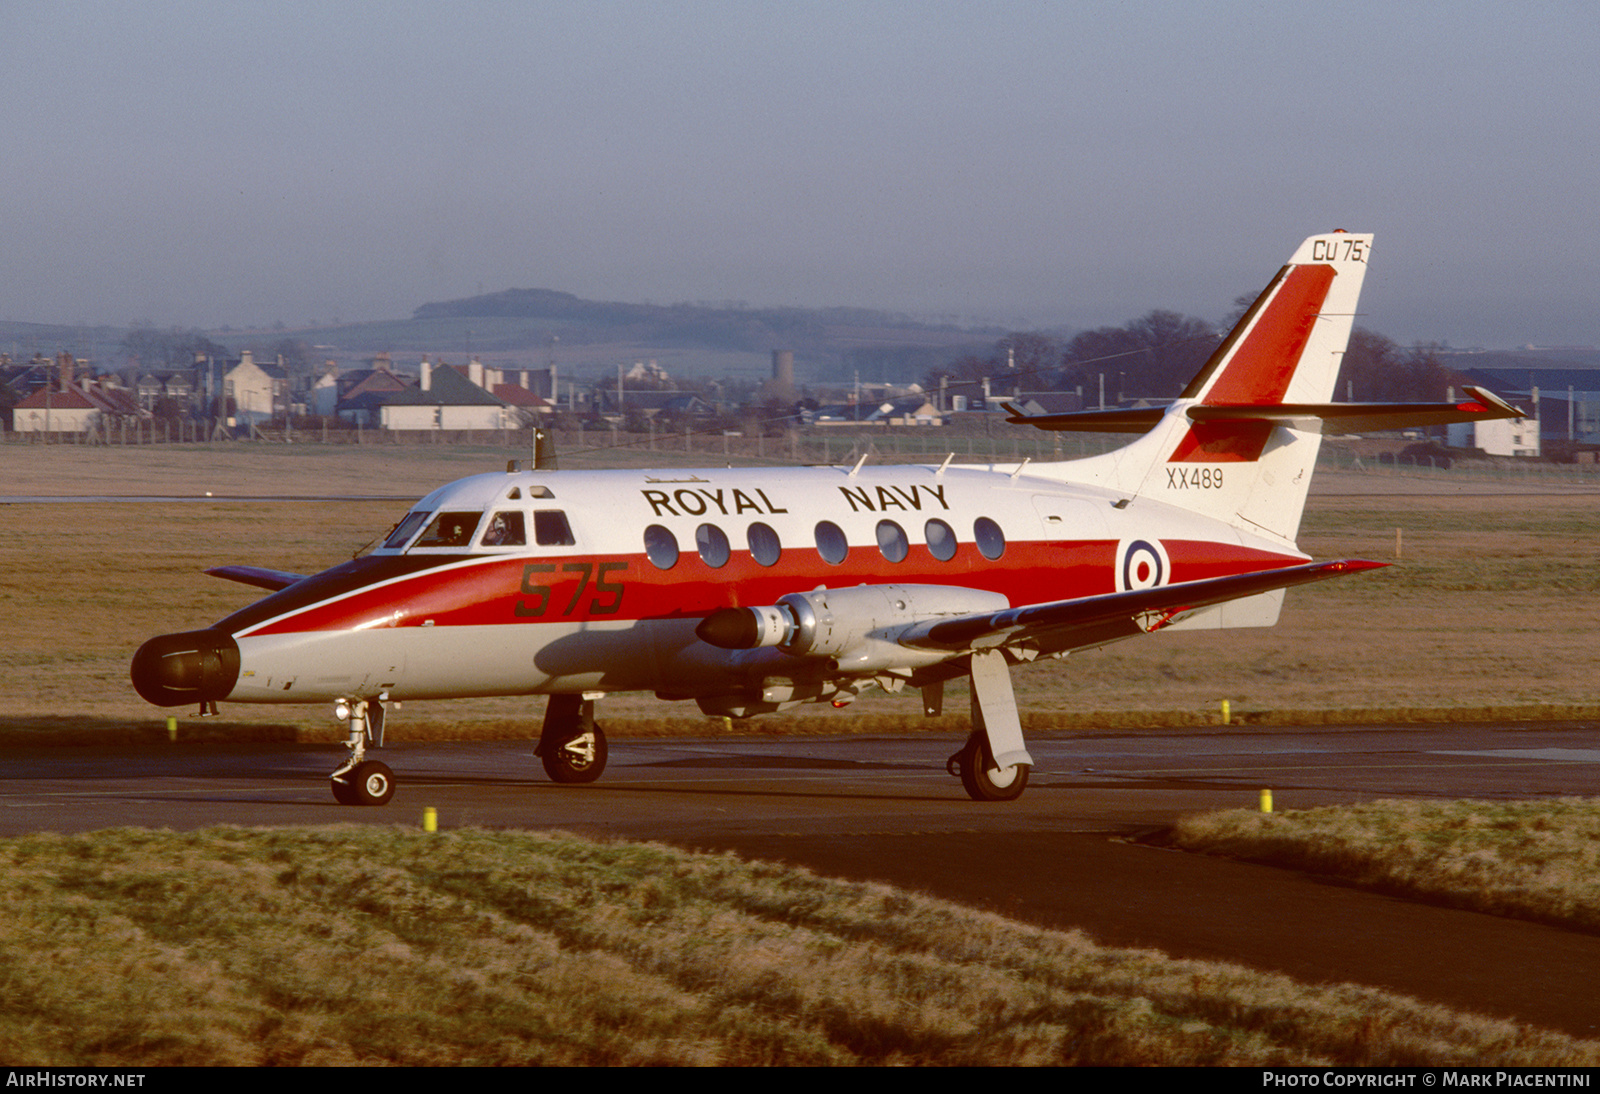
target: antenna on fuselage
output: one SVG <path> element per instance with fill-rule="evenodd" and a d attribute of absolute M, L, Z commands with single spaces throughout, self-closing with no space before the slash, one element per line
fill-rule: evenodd
<path fill-rule="evenodd" d="M 548 471 L 554 471 L 558 469 L 558 460 L 553 432 L 542 428 L 536 428 L 534 438 L 535 449 L 534 453 L 533 470 Z"/>

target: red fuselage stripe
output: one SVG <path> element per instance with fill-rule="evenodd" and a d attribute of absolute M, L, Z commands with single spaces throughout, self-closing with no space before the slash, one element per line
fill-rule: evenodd
<path fill-rule="evenodd" d="M 512 625 L 530 623 L 628 622 L 647 619 L 700 618 L 721 607 L 770 605 L 786 594 L 826 586 L 893 583 L 949 585 L 1001 593 L 1015 606 L 1115 592 L 1116 541 L 1011 542 L 999 561 L 986 560 L 973 544 L 963 544 L 950 562 L 939 562 L 920 544 L 900 564 L 889 563 L 873 548 L 854 548 L 838 567 L 824 565 L 810 548 L 788 548 L 775 566 L 763 568 L 746 552 L 735 552 L 725 567 L 713 568 L 686 551 L 671 570 L 658 570 L 642 553 L 622 556 L 505 556 L 403 576 L 383 586 L 359 590 L 301 609 L 242 634 L 267 635 L 396 627 Z M 1171 583 L 1279 568 L 1303 562 L 1302 558 L 1226 544 L 1175 540 L 1162 542 L 1171 563 Z"/>

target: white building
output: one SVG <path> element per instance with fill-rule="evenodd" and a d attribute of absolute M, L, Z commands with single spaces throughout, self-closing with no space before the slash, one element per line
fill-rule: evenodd
<path fill-rule="evenodd" d="M 1538 457 L 1541 453 L 1540 423 L 1536 417 L 1515 419 L 1502 419 L 1452 424 L 1448 426 L 1448 442 L 1452 447 L 1477 448 L 1492 456 Z"/>
<path fill-rule="evenodd" d="M 234 417 L 237 422 L 254 424 L 271 420 L 284 405 L 287 397 L 287 377 L 274 366 L 262 366 L 254 363 L 252 351 L 244 350 L 239 363 L 224 375 L 225 394 L 234 401 Z"/>
<path fill-rule="evenodd" d="M 382 428 L 397 430 L 497 430 L 517 427 L 519 423 L 516 415 L 499 399 L 456 369 L 445 365 L 433 366 L 423 361 L 419 386 L 394 393 L 380 409 Z M 485 375 L 482 366 L 474 362 L 476 375 Z"/>

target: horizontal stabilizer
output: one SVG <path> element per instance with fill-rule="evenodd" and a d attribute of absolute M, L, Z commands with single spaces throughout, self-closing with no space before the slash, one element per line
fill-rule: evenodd
<path fill-rule="evenodd" d="M 1320 422 L 1329 427 L 1322 431 L 1330 433 L 1366 432 L 1484 420 L 1524 418 L 1526 414 L 1485 389 L 1471 386 L 1465 388 L 1470 398 L 1454 403 L 1344 403 L 1200 404 L 1187 407 L 1186 416 L 1194 422 L 1269 421 L 1306 428 Z M 1097 410 L 1029 416 L 1007 402 L 1012 414 L 1007 423 L 1031 425 L 1042 430 L 1114 433 L 1143 433 L 1154 427 L 1166 413 L 1165 408 L 1157 407 Z"/>
<path fill-rule="evenodd" d="M 1164 407 L 1115 408 L 1052 414 L 1029 415 L 1010 402 L 1002 404 L 1012 415 L 1005 420 L 1010 424 L 1023 424 L 1049 431 L 1064 431 L 1144 434 L 1155 426 L 1166 412 Z"/>
<path fill-rule="evenodd" d="M 1088 630 L 1116 620 L 1138 620 L 1141 630 L 1154 631 L 1195 610 L 1266 592 L 1382 567 L 1388 564 L 1362 560 L 1311 563 L 1258 572 L 1120 592 L 920 623 L 901 633 L 896 640 L 905 647 L 958 650 L 1037 635 L 1048 635 L 1055 642 L 1074 630 Z"/>
<path fill-rule="evenodd" d="M 248 585 L 275 591 L 283 589 L 304 579 L 306 575 L 249 566 L 225 566 L 205 570 L 207 574 L 242 583 Z"/>
<path fill-rule="evenodd" d="M 1483 388 L 1466 387 L 1470 398 L 1456 403 L 1358 403 L 1256 405 L 1252 406 L 1200 405 L 1189 408 L 1188 415 L 1195 422 L 1241 421 L 1272 421 L 1286 424 L 1323 422 L 1327 433 L 1377 431 L 1485 420 L 1525 418 L 1526 413 Z"/>

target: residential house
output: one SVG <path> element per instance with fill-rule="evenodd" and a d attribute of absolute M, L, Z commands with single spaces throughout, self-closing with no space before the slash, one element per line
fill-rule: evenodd
<path fill-rule="evenodd" d="M 288 376 L 278 364 L 263 365 L 255 363 L 251 350 L 243 350 L 238 364 L 224 374 L 225 394 L 233 401 L 235 421 L 240 424 L 253 425 L 269 421 L 287 406 Z"/>
<path fill-rule="evenodd" d="M 499 399 L 470 379 L 459 369 L 445 365 L 433 366 L 423 361 L 419 386 L 398 391 L 386 399 L 380 410 L 382 428 L 394 430 L 497 430 L 518 427 L 516 414 Z M 477 365 L 478 376 L 482 376 L 482 365 Z"/>

